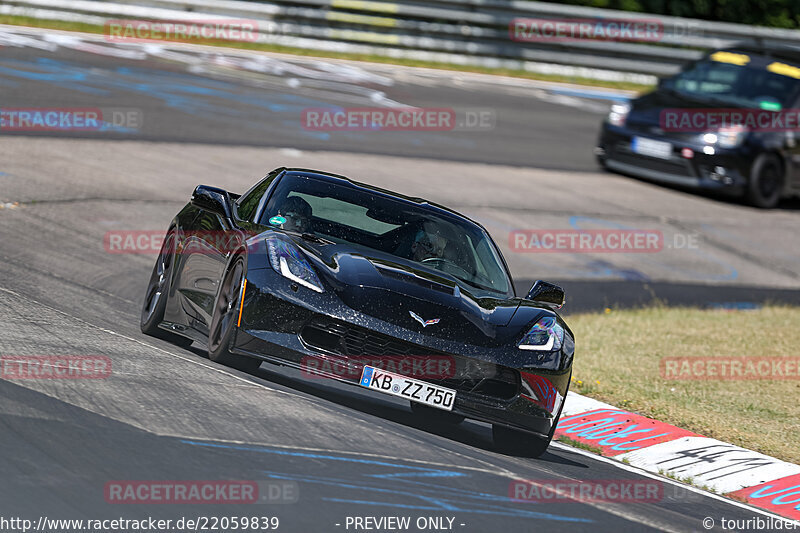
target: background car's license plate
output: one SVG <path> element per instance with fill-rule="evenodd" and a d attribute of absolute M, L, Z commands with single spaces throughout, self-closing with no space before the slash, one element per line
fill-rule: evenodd
<path fill-rule="evenodd" d="M 444 410 L 450 411 L 453 407 L 456 391 L 443 387 L 389 372 L 370 366 L 365 366 L 359 383 L 363 386 L 372 389 Z"/>
<path fill-rule="evenodd" d="M 658 141 L 642 137 L 634 137 L 632 140 L 631 147 L 633 152 L 638 154 L 665 159 L 669 159 L 672 154 L 672 145 L 667 142 Z"/>

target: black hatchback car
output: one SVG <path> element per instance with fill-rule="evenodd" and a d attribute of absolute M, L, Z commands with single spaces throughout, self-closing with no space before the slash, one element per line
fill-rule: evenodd
<path fill-rule="evenodd" d="M 603 124 L 595 152 L 601 165 L 608 170 L 673 185 L 716 190 L 744 197 L 749 203 L 762 208 L 773 208 L 781 198 L 800 194 L 800 145 L 797 138 L 800 128 L 800 48 L 741 46 L 713 52 L 690 64 L 679 74 L 660 81 L 657 89 L 629 102 L 615 104 Z"/>

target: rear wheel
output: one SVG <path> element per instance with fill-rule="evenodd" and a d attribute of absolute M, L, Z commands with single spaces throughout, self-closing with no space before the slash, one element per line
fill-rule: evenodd
<path fill-rule="evenodd" d="M 147 288 L 140 318 L 140 329 L 145 334 L 166 340 L 182 347 L 186 347 L 192 344 L 192 340 L 182 336 L 174 334 L 159 328 L 159 324 L 163 321 L 166 307 L 171 271 L 173 264 L 176 236 L 174 229 L 170 229 L 166 235 L 151 275 Z"/>
<path fill-rule="evenodd" d="M 254 372 L 260 365 L 260 361 L 256 359 L 231 353 L 229 347 L 235 333 L 235 324 L 238 319 L 242 285 L 244 278 L 244 260 L 239 256 L 233 261 L 224 278 L 214 306 L 209 332 L 208 344 L 209 360 L 247 372 Z"/>
<path fill-rule="evenodd" d="M 425 422 L 432 424 L 438 424 L 455 425 L 459 424 L 465 420 L 464 416 L 458 415 L 448 411 L 431 407 L 415 402 L 410 402 L 411 410 Z"/>
<path fill-rule="evenodd" d="M 780 200 L 783 187 L 783 167 L 779 158 L 772 154 L 763 154 L 758 157 L 753 165 L 745 196 L 748 203 L 761 208 L 772 208 L 776 206 Z"/>

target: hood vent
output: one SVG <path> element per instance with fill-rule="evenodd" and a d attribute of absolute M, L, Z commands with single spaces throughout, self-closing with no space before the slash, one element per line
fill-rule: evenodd
<path fill-rule="evenodd" d="M 445 294 L 459 296 L 460 293 L 457 285 L 450 285 L 437 282 L 400 268 L 397 268 L 381 263 L 370 261 L 381 275 L 405 282 L 414 284 L 428 289 L 437 291 Z"/>

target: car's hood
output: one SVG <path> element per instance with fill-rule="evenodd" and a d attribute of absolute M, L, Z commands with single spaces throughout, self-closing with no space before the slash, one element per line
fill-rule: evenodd
<path fill-rule="evenodd" d="M 677 92 L 665 89 L 659 89 L 631 101 L 631 108 L 626 120 L 626 124 L 629 128 L 646 131 L 651 129 L 654 133 L 664 128 L 662 112 L 668 109 L 706 109 L 728 107 L 736 107 L 731 104 L 724 105 L 718 101 L 684 96 Z"/>
<path fill-rule="evenodd" d="M 507 327 L 521 301 L 516 298 L 474 296 L 468 286 L 458 284 L 451 276 L 392 255 L 341 244 L 321 245 L 300 243 L 301 247 L 315 256 L 319 262 L 317 269 L 345 304 L 356 311 L 367 314 L 406 329 L 417 331 L 433 337 L 480 345 L 490 345 L 506 341 Z"/>

